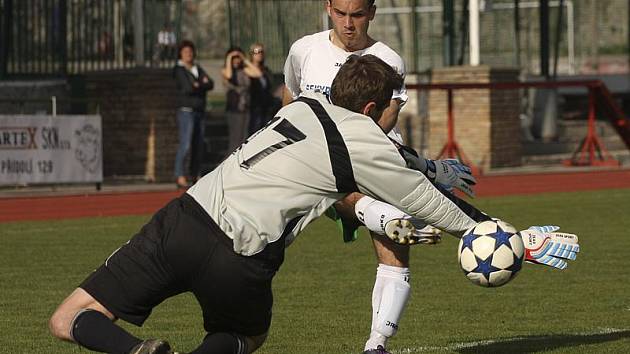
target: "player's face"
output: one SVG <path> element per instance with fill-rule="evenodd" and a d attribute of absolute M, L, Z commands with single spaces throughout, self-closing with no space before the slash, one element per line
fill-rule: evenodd
<path fill-rule="evenodd" d="M 376 7 L 368 5 L 368 0 L 330 0 L 326 2 L 326 9 L 333 25 L 334 36 L 333 43 L 339 46 L 346 51 L 354 51 L 363 49 L 367 47 L 369 43 L 368 30 L 369 22 L 374 18 Z"/>

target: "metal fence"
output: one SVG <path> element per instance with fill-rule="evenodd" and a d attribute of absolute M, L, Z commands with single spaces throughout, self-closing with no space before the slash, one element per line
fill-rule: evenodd
<path fill-rule="evenodd" d="M 266 56 L 266 63 L 274 72 L 282 72 L 283 64 L 291 44 L 304 35 L 323 30 L 325 23 L 323 0 L 277 0 L 267 1 L 245 0 L 227 0 L 227 7 L 229 22 L 230 43 L 238 45 L 245 49 L 253 43 L 258 42 L 265 44 Z"/>
<path fill-rule="evenodd" d="M 564 75 L 627 72 L 630 61 L 629 49 L 630 37 L 630 5 L 627 0 L 549 0 L 550 69 Z M 282 70 L 282 63 L 292 42 L 304 35 L 329 28 L 322 0 L 227 0 L 229 7 L 230 42 L 245 47 L 255 41 L 262 41 L 267 47 L 269 66 L 274 70 Z M 376 39 L 384 42 L 398 52 L 406 62 L 409 71 L 424 71 L 431 68 L 444 66 L 444 33 L 443 0 L 376 0 L 377 15 L 370 25 L 370 34 Z M 489 0 L 484 2 L 480 15 L 480 35 L 481 63 L 493 66 L 520 67 L 526 74 L 540 74 L 540 0 Z M 469 60 L 467 27 L 468 23 L 467 0 L 454 1 L 454 64 L 466 65 Z"/>
<path fill-rule="evenodd" d="M 0 0 L 0 78 L 34 75 L 61 76 L 65 74 L 133 67 L 136 48 L 134 32 L 134 4 L 142 3 L 144 13 L 141 29 L 143 66 L 171 66 L 175 57 L 174 48 L 158 44 L 159 33 L 165 31 L 172 34 L 176 41 L 181 39 L 181 22 L 194 19 L 186 35 L 197 40 L 200 48 L 212 48 L 212 58 L 219 57 L 229 44 L 236 44 L 246 49 L 256 41 L 266 45 L 267 63 L 273 71 L 280 72 L 290 45 L 301 36 L 329 28 L 328 19 L 324 11 L 324 0 Z M 549 22 L 552 65 L 561 74 L 627 72 L 630 64 L 629 48 L 630 38 L 630 6 L 627 0 L 550 0 Z M 373 37 L 384 42 L 401 54 L 410 71 L 421 71 L 444 65 L 443 0 L 376 0 L 377 14 L 369 29 Z M 525 73 L 538 74 L 540 67 L 540 28 L 538 0 L 486 0 L 480 16 L 481 42 L 481 64 L 520 67 Z M 454 1 L 454 29 L 455 65 L 468 63 L 467 28 L 467 0 Z M 206 12 L 225 12 L 226 16 L 214 16 Z M 223 28 L 229 29 L 225 38 Z M 557 48 L 557 65 L 554 57 Z M 209 33 L 216 36 L 200 36 Z"/>
<path fill-rule="evenodd" d="M 59 76 L 94 71 L 129 68 L 135 66 L 134 22 L 133 0 L 0 0 L 0 77 L 43 76 Z M 176 0 L 143 0 L 143 57 L 146 58 L 145 66 L 172 66 L 176 55 L 175 46 L 181 20 L 181 2 Z M 158 36 L 161 31 L 169 34 L 170 42 L 158 43 Z"/>

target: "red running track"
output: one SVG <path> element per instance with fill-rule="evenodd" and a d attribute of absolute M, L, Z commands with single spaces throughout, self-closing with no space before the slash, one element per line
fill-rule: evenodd
<path fill-rule="evenodd" d="M 18 197 L 0 198 L 0 222 L 60 219 L 102 216 L 139 215 L 152 214 L 182 192 L 174 191 L 122 193 L 111 193 L 95 192 L 91 194 L 37 197 Z M 609 170 L 605 171 L 573 172 L 537 174 L 490 176 L 478 176 L 478 183 L 474 188 L 477 196 L 523 195 L 552 192 L 561 192 L 621 188 L 630 188 L 630 170 Z"/>

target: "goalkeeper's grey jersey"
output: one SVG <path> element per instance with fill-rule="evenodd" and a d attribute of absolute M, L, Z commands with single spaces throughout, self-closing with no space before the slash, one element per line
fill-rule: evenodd
<path fill-rule="evenodd" d="M 287 246 L 313 220 L 318 217 L 336 201 L 355 190 L 388 203 L 430 224 L 451 232 L 460 232 L 477 223 L 431 184 L 421 172 L 407 168 L 403 159 L 385 134 L 371 118 L 330 104 L 323 97 L 310 94 L 282 108 L 267 126 L 253 135 L 214 170 L 198 181 L 188 192 L 207 212 L 233 242 L 235 252 L 246 256 L 258 253 L 269 243 L 283 239 Z"/>

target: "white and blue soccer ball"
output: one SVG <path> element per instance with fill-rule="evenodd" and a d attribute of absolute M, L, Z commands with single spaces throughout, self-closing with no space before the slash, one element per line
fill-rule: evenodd
<path fill-rule="evenodd" d="M 485 287 L 496 287 L 504 285 L 514 278 L 520 270 L 524 259 L 524 244 L 521 237 L 513 226 L 501 220 L 489 220 L 480 223 L 466 231 L 459 243 L 458 250 L 458 261 L 465 275 L 474 284 Z"/>

